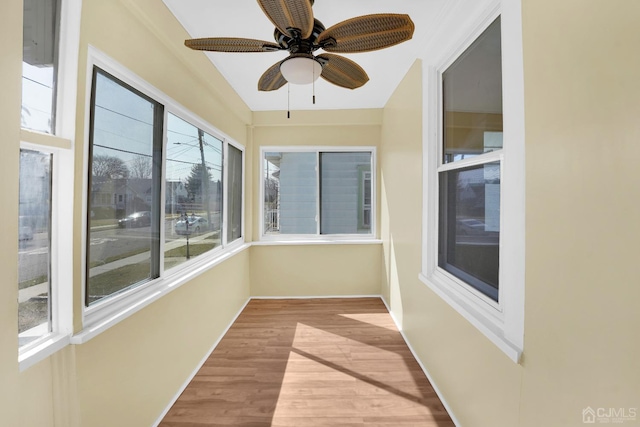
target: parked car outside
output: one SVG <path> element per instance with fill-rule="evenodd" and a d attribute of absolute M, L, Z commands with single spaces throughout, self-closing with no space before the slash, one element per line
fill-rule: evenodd
<path fill-rule="evenodd" d="M 181 235 L 185 235 L 198 234 L 207 230 L 208 230 L 208 221 L 206 218 L 199 216 L 192 215 L 190 216 L 182 217 L 177 221 L 176 221 L 174 229 L 176 234 Z"/>
<path fill-rule="evenodd" d="M 142 227 L 149 226 L 151 222 L 151 216 L 149 211 L 143 211 L 139 212 L 136 212 L 126 217 L 119 220 L 118 223 L 119 227 L 124 228 Z"/>

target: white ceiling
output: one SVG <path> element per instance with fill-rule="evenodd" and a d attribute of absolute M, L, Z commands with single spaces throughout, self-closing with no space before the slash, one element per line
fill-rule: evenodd
<path fill-rule="evenodd" d="M 430 29 L 434 27 L 446 0 L 316 0 L 313 8 L 315 18 L 320 20 L 327 28 L 339 22 L 357 16 L 376 13 L 408 13 L 414 22 L 416 29 L 412 40 L 386 49 L 368 53 L 344 54 L 365 69 L 370 79 L 363 87 L 354 90 L 344 89 L 319 79 L 315 83 L 316 105 L 312 104 L 313 86 L 286 85 L 278 90 L 270 92 L 258 92 L 257 87 L 258 80 L 265 70 L 288 55 L 286 51 L 263 53 L 205 53 L 252 111 L 286 110 L 288 104 L 287 93 L 290 86 L 290 110 L 382 108 L 415 60 L 430 34 Z M 192 38 L 209 37 L 241 37 L 273 41 L 274 26 L 264 14 L 256 0 L 163 0 Z M 194 55 L 204 54 L 193 51 Z"/>

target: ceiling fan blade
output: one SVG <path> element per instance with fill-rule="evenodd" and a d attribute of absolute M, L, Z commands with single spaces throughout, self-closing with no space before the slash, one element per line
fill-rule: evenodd
<path fill-rule="evenodd" d="M 280 70 L 280 66 L 283 61 L 279 61 L 264 72 L 260 79 L 258 83 L 258 91 L 271 91 L 279 89 L 287 83 Z"/>
<path fill-rule="evenodd" d="M 415 27 L 409 16 L 405 14 L 371 14 L 357 17 L 343 21 L 328 28 L 319 35 L 318 42 L 324 50 L 331 52 L 346 53 L 366 52 L 386 48 L 403 42 L 412 38 Z"/>
<path fill-rule="evenodd" d="M 255 39 L 235 38 L 198 38 L 185 40 L 185 46 L 195 50 L 223 52 L 266 52 L 277 51 L 282 49 L 279 45 L 274 43 Z"/>
<path fill-rule="evenodd" d="M 302 39 L 306 39 L 311 35 L 314 24 L 314 19 L 312 7 L 312 2 L 309 0 L 258 0 L 258 2 L 264 12 L 274 25 L 284 34 L 295 36 L 289 29 L 298 29 Z"/>
<path fill-rule="evenodd" d="M 368 75 L 358 64 L 351 60 L 341 56 L 332 54 L 322 54 L 315 57 L 323 64 L 323 69 L 321 75 L 324 79 L 331 83 L 345 88 L 352 89 L 358 88 L 364 85 L 369 79 Z"/>

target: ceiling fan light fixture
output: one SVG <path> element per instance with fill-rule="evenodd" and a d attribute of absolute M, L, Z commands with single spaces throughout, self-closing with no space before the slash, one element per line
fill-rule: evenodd
<path fill-rule="evenodd" d="M 322 65 L 316 60 L 310 57 L 293 57 L 286 60 L 280 64 L 280 71 L 288 83 L 301 85 L 310 84 L 317 80 L 322 72 Z"/>

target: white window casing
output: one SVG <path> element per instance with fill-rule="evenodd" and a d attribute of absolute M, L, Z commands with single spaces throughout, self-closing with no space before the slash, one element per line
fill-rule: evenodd
<path fill-rule="evenodd" d="M 381 243 L 376 238 L 376 179 L 377 158 L 375 146 L 303 146 L 263 146 L 260 151 L 260 183 L 259 187 L 260 209 L 259 231 L 260 241 L 252 243 L 257 245 L 286 244 L 314 244 L 337 243 Z M 266 152 L 299 153 L 316 153 L 316 167 L 315 171 L 316 181 L 316 232 L 307 234 L 278 234 L 270 235 L 265 233 L 265 223 L 264 216 L 265 208 L 264 179 L 266 171 L 264 161 Z M 319 189 L 320 185 L 320 176 L 319 159 L 321 154 L 326 153 L 342 153 L 340 152 L 371 153 L 371 169 L 370 173 L 371 189 L 371 202 L 370 233 L 354 234 L 321 234 L 320 230 L 321 226 L 320 215 L 321 202 Z"/>
<path fill-rule="evenodd" d="M 423 144 L 423 193 L 422 271 L 419 277 L 425 284 L 472 324 L 511 359 L 518 364 L 524 347 L 525 215 L 524 90 L 522 54 L 521 6 L 518 0 L 489 1 L 452 37 L 448 37 L 451 41 L 426 52 L 423 59 L 423 121 L 424 125 Z M 450 168 L 485 163 L 492 155 L 501 165 L 499 295 L 497 303 L 438 266 L 438 231 L 439 199 L 438 172 Z M 503 110 L 504 148 L 494 154 L 483 155 L 481 159 L 470 159 L 440 166 L 442 139 L 442 74 L 459 56 L 499 15 L 501 19 Z"/>

